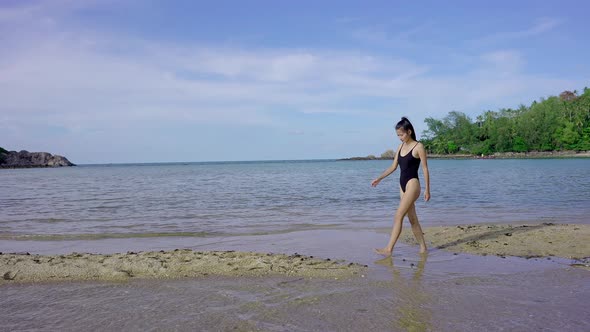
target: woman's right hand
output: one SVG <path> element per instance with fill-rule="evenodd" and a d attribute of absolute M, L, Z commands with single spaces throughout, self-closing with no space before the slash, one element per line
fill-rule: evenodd
<path fill-rule="evenodd" d="M 371 182 L 371 186 L 374 187 L 375 187 L 380 183 L 381 179 L 379 178 L 376 179 Z"/>

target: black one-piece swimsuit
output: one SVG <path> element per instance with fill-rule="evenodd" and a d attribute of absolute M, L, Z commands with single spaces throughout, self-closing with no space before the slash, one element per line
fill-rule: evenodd
<path fill-rule="evenodd" d="M 418 143 L 404 156 L 401 156 L 401 147 L 398 156 L 398 162 L 400 166 L 401 173 L 400 174 L 400 185 L 403 192 L 405 193 L 407 184 L 409 180 L 414 178 L 418 179 L 418 171 L 420 163 L 420 159 L 413 157 L 412 152 Z"/>

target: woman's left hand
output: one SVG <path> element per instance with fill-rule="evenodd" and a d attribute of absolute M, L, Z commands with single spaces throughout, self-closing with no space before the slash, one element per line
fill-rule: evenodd
<path fill-rule="evenodd" d="M 431 196 L 430 197 L 430 193 L 427 189 L 427 191 L 425 191 L 424 195 L 424 199 L 427 203 L 429 201 Z"/>
<path fill-rule="evenodd" d="M 378 178 L 374 180 L 373 180 L 371 184 L 372 187 L 376 187 L 380 182 L 381 180 L 382 179 Z"/>

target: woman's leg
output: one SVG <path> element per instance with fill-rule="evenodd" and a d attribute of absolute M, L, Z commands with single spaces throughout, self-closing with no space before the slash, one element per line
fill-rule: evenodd
<path fill-rule="evenodd" d="M 390 239 L 386 247 L 381 249 L 375 249 L 376 252 L 382 255 L 386 256 L 390 256 L 402 230 L 402 225 L 403 219 L 408 212 L 410 208 L 418 198 L 420 194 L 420 185 L 418 179 L 411 179 L 406 186 L 406 192 L 402 195 L 400 199 L 400 203 L 395 215 L 394 219 L 394 223 L 390 237 Z"/>
<path fill-rule="evenodd" d="M 426 253 L 427 249 L 425 241 L 423 234 L 423 232 L 419 223 L 415 207 L 415 203 L 412 203 L 412 204 L 408 211 L 408 216 L 412 229 L 412 231 L 417 241 L 420 246 L 420 253 Z"/>

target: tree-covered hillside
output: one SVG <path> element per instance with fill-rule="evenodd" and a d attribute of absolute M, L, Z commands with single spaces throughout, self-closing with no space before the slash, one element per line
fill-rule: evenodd
<path fill-rule="evenodd" d="M 517 109 L 502 109 L 498 111 L 487 111 L 477 117 L 475 121 L 463 113 L 454 111 L 442 119 L 429 118 L 425 119 L 428 129 L 424 132 L 422 141 L 430 153 L 442 154 L 461 153 L 482 154 L 486 155 L 498 152 L 515 152 L 569 150 L 585 151 L 590 149 L 590 89 L 584 87 L 584 92 L 580 95 L 575 91 L 565 91 L 558 96 L 554 96 L 534 102 L 529 106 L 522 105 Z"/>

